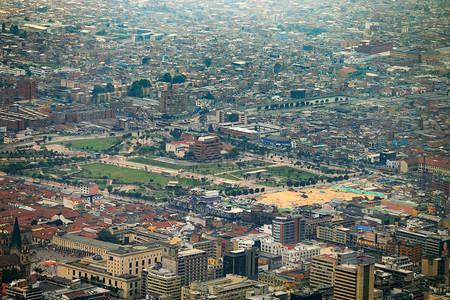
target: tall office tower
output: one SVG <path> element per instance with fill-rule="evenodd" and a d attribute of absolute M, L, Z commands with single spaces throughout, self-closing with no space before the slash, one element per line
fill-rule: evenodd
<path fill-rule="evenodd" d="M 272 221 L 272 235 L 275 242 L 286 244 L 292 244 L 300 242 L 305 240 L 305 231 L 306 225 L 305 220 L 300 216 L 295 216 L 293 217 L 289 216 L 287 217 L 278 217 Z"/>
<path fill-rule="evenodd" d="M 226 253 L 223 258 L 223 268 L 224 276 L 231 274 L 245 276 L 251 279 L 258 279 L 258 258 L 259 252 L 258 248 L 254 247 L 249 249 L 233 251 Z"/>
<path fill-rule="evenodd" d="M 163 258 L 163 267 L 171 270 L 181 277 L 181 286 L 186 286 L 193 282 L 197 282 L 206 281 L 207 279 L 208 258 L 206 252 L 201 250 L 195 249 L 190 249 L 192 250 L 180 251 L 176 257 L 170 258 Z"/>
<path fill-rule="evenodd" d="M 212 135 L 210 136 L 206 136 L 200 137 L 195 141 L 194 146 L 194 154 L 197 160 L 202 161 L 216 159 L 220 158 L 220 137 Z"/>
<path fill-rule="evenodd" d="M 370 300 L 374 298 L 374 265 L 372 264 L 353 265 L 345 264 L 336 267 L 334 273 L 334 300 Z"/>
<path fill-rule="evenodd" d="M 141 274 L 142 278 L 141 289 L 141 296 L 144 297 L 148 296 L 152 297 L 156 297 L 163 295 L 171 295 L 175 299 L 181 299 L 181 277 L 173 272 L 169 270 L 155 267 L 155 268 L 143 270 Z"/>
<path fill-rule="evenodd" d="M 333 286 L 334 280 L 334 271 L 338 261 L 337 259 L 330 255 L 320 255 L 312 258 L 312 263 L 310 271 L 310 285 L 315 288 L 320 287 L 329 287 Z"/>
<path fill-rule="evenodd" d="M 21 81 L 17 81 L 17 96 L 27 100 L 30 99 L 35 99 L 37 98 L 36 87 L 36 82 L 34 81 L 29 80 L 25 80 Z"/>
<path fill-rule="evenodd" d="M 160 103 L 160 110 L 162 113 L 171 114 L 177 114 L 183 112 L 186 108 L 187 100 L 187 95 L 184 93 L 178 92 L 174 92 L 171 88 L 169 91 L 165 91 L 161 92 Z"/>

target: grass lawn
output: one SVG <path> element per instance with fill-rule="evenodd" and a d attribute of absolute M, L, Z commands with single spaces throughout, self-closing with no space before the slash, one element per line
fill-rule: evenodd
<path fill-rule="evenodd" d="M 239 166 L 242 168 L 248 168 L 260 166 L 263 167 L 271 165 L 272 163 L 262 161 L 258 160 L 254 160 L 234 163 L 226 162 L 220 162 L 200 163 L 196 165 L 192 166 L 183 166 L 169 163 L 152 159 L 152 157 L 138 157 L 129 159 L 129 161 L 146 164 L 154 166 L 177 170 L 179 169 L 183 169 L 186 171 L 199 174 L 206 175 L 221 173 L 240 169 Z M 237 180 L 234 177 L 233 180 Z"/>
<path fill-rule="evenodd" d="M 88 178 L 95 178 L 102 179 L 106 177 L 109 179 L 117 179 L 122 184 L 147 184 L 158 185 L 163 188 L 169 181 L 174 180 L 179 181 L 179 185 L 188 187 L 204 185 L 205 183 L 199 180 L 188 178 L 183 178 L 164 176 L 160 174 L 122 167 L 115 166 L 97 163 L 94 163 L 83 166 L 83 172 L 78 176 Z"/>
<path fill-rule="evenodd" d="M 129 161 L 155 166 L 165 168 L 177 170 L 182 168 L 182 167 L 175 164 L 168 163 L 152 159 L 141 157 L 136 157 L 128 160 Z"/>
<path fill-rule="evenodd" d="M 239 181 L 242 179 L 235 176 L 228 174 L 221 174 L 216 176 L 218 177 L 231 180 Z"/>
<path fill-rule="evenodd" d="M 248 169 L 232 172 L 231 175 L 235 176 L 240 178 L 244 176 L 242 175 L 245 174 L 245 173 L 258 170 L 266 169 L 268 168 L 255 168 L 253 169 Z"/>
<path fill-rule="evenodd" d="M 277 166 L 279 167 L 275 167 L 267 168 L 267 172 L 274 176 L 288 178 L 292 180 L 299 181 L 311 178 L 317 177 L 317 175 L 290 167 L 286 166 Z"/>
<path fill-rule="evenodd" d="M 75 148 L 77 150 L 83 150 L 88 148 L 90 150 L 96 151 L 100 151 L 108 149 L 114 144 L 118 141 L 122 140 L 121 139 L 120 137 L 107 137 L 105 138 L 77 140 L 65 142 L 61 143 L 66 146 Z"/>

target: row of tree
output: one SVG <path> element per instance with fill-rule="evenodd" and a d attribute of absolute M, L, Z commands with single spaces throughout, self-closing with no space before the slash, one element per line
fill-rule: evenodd
<path fill-rule="evenodd" d="M 320 100 L 302 101 L 293 103 L 277 104 L 266 105 L 264 108 L 266 110 L 285 109 L 286 108 L 304 106 L 315 105 L 320 104 L 329 103 L 329 99 L 324 99 L 326 100 Z M 340 98 L 336 97 L 334 101 L 336 102 L 343 101 L 343 98 Z M 259 105 L 256 109 L 260 110 L 263 108 Z M 347 101 L 350 99 L 348 97 L 344 99 Z"/>

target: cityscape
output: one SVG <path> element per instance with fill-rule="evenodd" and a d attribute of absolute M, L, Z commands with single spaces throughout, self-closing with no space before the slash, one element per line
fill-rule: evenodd
<path fill-rule="evenodd" d="M 160 300 L 450 300 L 450 25 L 450 5 L 447 0 L 309 0 L 196 0 L 72 0 L 0 0 L 0 299 L 55 300 L 145 299 Z"/>

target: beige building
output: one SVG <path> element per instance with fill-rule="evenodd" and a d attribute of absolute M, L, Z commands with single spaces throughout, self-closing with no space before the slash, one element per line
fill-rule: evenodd
<path fill-rule="evenodd" d="M 205 251 L 194 249 L 189 250 L 181 251 L 177 255 L 172 256 L 172 258 L 164 257 L 162 264 L 164 268 L 171 270 L 181 277 L 181 286 L 185 286 L 190 284 L 192 282 L 201 282 L 207 280 L 207 275 L 208 261 L 207 254 Z"/>
<path fill-rule="evenodd" d="M 210 240 L 206 240 L 193 243 L 193 247 L 196 249 L 205 251 L 207 253 L 207 257 L 210 258 L 218 260 L 222 257 L 222 246 L 220 240 L 211 239 Z"/>
<path fill-rule="evenodd" d="M 149 269 L 156 265 L 160 265 L 164 257 L 169 258 L 178 256 L 178 248 L 169 244 L 158 242 L 150 242 L 135 246 L 130 245 L 122 246 L 76 236 L 66 235 L 64 239 L 57 240 L 64 245 L 65 242 L 75 243 L 87 253 L 93 253 L 100 254 L 91 259 L 78 260 L 73 262 L 60 264 L 58 271 L 58 276 L 70 279 L 79 278 L 86 280 L 93 284 L 103 287 L 112 287 L 112 292 L 115 296 L 127 299 L 136 299 L 140 297 L 141 285 L 140 276 L 144 269 Z M 113 248 L 108 250 L 106 247 Z"/>
<path fill-rule="evenodd" d="M 58 267 L 57 276 L 63 277 L 71 280 L 79 278 L 84 282 L 85 282 L 111 290 L 111 295 L 118 298 L 125 299 L 140 299 L 141 279 L 137 276 L 125 274 L 118 276 L 113 275 L 107 271 L 106 265 L 106 261 L 102 258 L 97 257 L 97 259 L 91 259 L 87 258 L 82 260 L 77 260 L 72 262 L 60 263 Z"/>
<path fill-rule="evenodd" d="M 123 247 L 107 252 L 107 270 L 114 275 L 126 274 L 140 276 L 142 270 L 147 269 L 157 264 L 162 262 L 163 255 L 167 256 L 176 255 L 178 250 L 174 247 L 164 243 L 156 242 L 145 243 L 145 244 L 132 247 Z"/>
<path fill-rule="evenodd" d="M 341 265 L 336 267 L 334 273 L 334 300 L 370 300 L 374 299 L 374 264 L 354 265 L 350 265 Z"/>
<path fill-rule="evenodd" d="M 334 272 L 336 265 L 337 267 L 338 260 L 332 256 L 327 254 L 323 255 L 316 256 L 312 258 L 312 262 L 310 270 L 310 285 L 315 288 L 322 286 L 329 286 L 327 287 L 333 286 L 334 280 Z"/>
<path fill-rule="evenodd" d="M 350 238 L 349 234 L 350 230 L 350 229 L 342 227 L 330 226 L 317 226 L 317 239 L 326 241 L 345 245 L 346 244 L 347 244 Z"/>
<path fill-rule="evenodd" d="M 153 269 L 143 270 L 142 273 L 142 283 L 141 292 L 142 298 L 145 298 L 147 295 L 155 297 L 163 295 L 171 295 L 173 299 L 177 300 L 181 298 L 181 277 L 175 273 L 169 270 L 160 268 L 151 268 Z"/>
<path fill-rule="evenodd" d="M 203 297 L 212 297 L 216 300 L 232 300 L 246 299 L 247 294 L 255 289 L 258 284 L 256 281 L 250 280 L 246 277 L 229 274 L 226 277 L 208 281 L 196 283 L 192 283 L 187 287 L 182 287 L 182 300 L 199 299 Z"/>
<path fill-rule="evenodd" d="M 105 255 L 108 251 L 119 249 L 120 245 L 79 236 L 66 233 L 62 235 L 55 234 L 52 240 L 52 244 L 59 249 L 70 252 L 74 252 L 79 253 L 83 255 L 90 255 L 94 254 Z"/>

